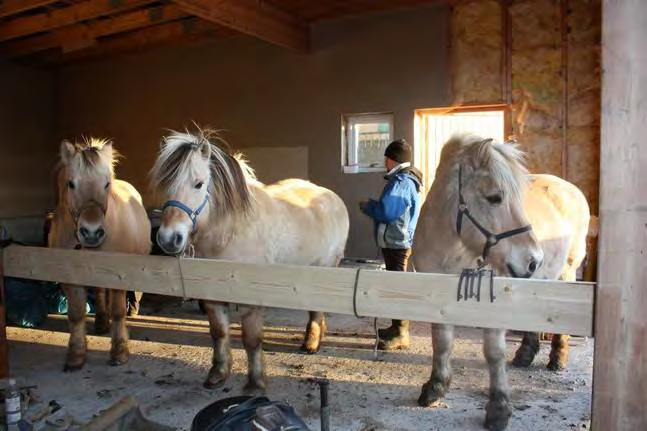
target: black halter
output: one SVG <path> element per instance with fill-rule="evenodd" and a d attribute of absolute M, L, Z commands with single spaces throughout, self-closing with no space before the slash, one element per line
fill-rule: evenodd
<path fill-rule="evenodd" d="M 69 212 L 72 217 L 74 223 L 74 227 L 75 237 L 78 243 L 75 245 L 75 249 L 81 249 L 82 247 L 80 238 L 78 236 L 79 226 L 78 226 L 81 215 L 87 210 L 92 207 L 98 207 L 104 217 L 106 216 L 107 212 L 107 207 L 101 203 L 93 199 L 88 199 L 79 209 L 75 209 L 70 206 L 68 208 Z"/>
<path fill-rule="evenodd" d="M 457 234 L 461 235 L 463 216 L 466 216 L 479 231 L 485 236 L 486 240 L 482 254 L 484 261 L 487 257 L 490 249 L 496 245 L 497 245 L 500 240 L 524 233 L 532 230 L 532 226 L 528 225 L 497 234 L 492 233 L 478 222 L 470 213 L 467 205 L 462 194 L 462 166 L 459 166 L 459 177 L 458 188 L 459 200 L 456 226 Z"/>

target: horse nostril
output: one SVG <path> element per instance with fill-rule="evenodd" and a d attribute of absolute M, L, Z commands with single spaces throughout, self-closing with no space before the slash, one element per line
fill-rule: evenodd
<path fill-rule="evenodd" d="M 103 228 L 99 228 L 96 232 L 96 237 L 99 239 L 103 238 L 105 235 L 105 230 Z"/>
<path fill-rule="evenodd" d="M 179 233 L 177 233 L 174 235 L 173 242 L 174 246 L 179 247 L 183 244 L 184 238 L 183 240 L 183 235 Z"/>
<path fill-rule="evenodd" d="M 87 228 L 83 227 L 82 226 L 79 230 L 80 235 L 84 238 L 87 238 L 89 236 L 89 232 Z"/>
<path fill-rule="evenodd" d="M 534 273 L 537 269 L 539 265 L 536 259 L 533 258 L 530 262 L 528 268 L 529 272 Z"/>

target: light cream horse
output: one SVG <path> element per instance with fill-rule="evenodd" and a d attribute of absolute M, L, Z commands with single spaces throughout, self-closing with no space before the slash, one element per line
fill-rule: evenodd
<path fill-rule="evenodd" d="M 491 140 L 468 134 L 453 137 L 444 145 L 435 180 L 423 206 L 414 241 L 412 258 L 416 270 L 421 272 L 460 273 L 463 268 L 475 267 L 477 262 L 485 257 L 499 276 L 573 280 L 576 269 L 584 257 L 589 217 L 589 208 L 581 192 L 571 184 L 550 175 L 528 175 L 523 163 L 523 154 L 512 145 L 495 143 Z M 511 412 L 507 379 L 504 329 L 484 329 L 484 355 L 488 364 L 490 379 L 489 401 L 486 407 L 485 427 L 495 430 L 506 429 Z M 418 402 L 423 406 L 431 405 L 443 398 L 450 384 L 452 374 L 450 361 L 454 338 L 453 326 L 434 324 L 432 328 L 433 358 L 431 377 L 423 386 Z M 553 342 L 552 362 L 565 361 L 566 342 L 557 336 L 560 342 Z M 519 350 L 527 348 L 525 343 Z"/>
<path fill-rule="evenodd" d="M 336 266 L 343 256 L 349 229 L 348 213 L 342 200 L 333 192 L 303 180 L 293 179 L 266 186 L 255 179 L 252 171 L 241 158 L 233 155 L 213 132 L 199 130 L 197 134 L 175 132 L 164 138 L 160 152 L 152 172 L 152 180 L 166 200 L 157 239 L 158 243 L 166 254 L 180 255 L 192 244 L 196 257 L 219 258 L 237 261 L 261 263 L 277 263 L 322 266 Z M 212 367 L 204 383 L 205 387 L 214 388 L 223 385 L 228 377 L 232 366 L 230 344 L 228 304 L 204 301 L 214 347 Z M 242 316 L 242 337 L 248 360 L 248 380 L 245 390 L 249 392 L 264 391 L 265 385 L 262 352 L 262 308 L 245 307 Z M 311 353 L 317 352 L 326 328 L 323 312 L 311 312 L 302 348 Z"/>
<path fill-rule="evenodd" d="M 151 249 L 150 224 L 139 193 L 128 183 L 115 178 L 114 167 L 117 154 L 113 147 L 112 142 L 100 139 L 90 139 L 80 143 L 62 142 L 60 150 L 60 164 L 57 176 L 57 187 L 58 201 L 48 240 L 48 246 L 58 248 L 109 251 L 148 255 Z M 96 288 L 95 319 L 95 333 L 107 333 L 112 319 L 110 363 L 117 366 L 128 361 L 128 333 L 126 325 L 126 293 L 122 290 L 110 290 L 107 295 L 104 289 Z M 86 288 L 81 286 L 63 285 L 68 301 L 68 316 L 70 335 L 65 370 L 70 371 L 81 369 L 85 363 L 87 347 L 85 320 Z"/>

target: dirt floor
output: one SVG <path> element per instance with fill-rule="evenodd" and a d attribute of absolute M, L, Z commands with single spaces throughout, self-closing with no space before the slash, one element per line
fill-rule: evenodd
<path fill-rule="evenodd" d="M 411 350 L 392 353 L 379 353 L 376 361 L 373 350 L 373 319 L 329 314 L 329 335 L 320 353 L 311 357 L 298 352 L 307 313 L 299 311 L 267 309 L 265 353 L 270 398 L 289 402 L 313 430 L 319 430 L 319 389 L 310 381 L 314 376 L 330 379 L 331 423 L 333 430 L 482 430 L 488 383 L 487 371 L 481 352 L 481 330 L 461 327 L 454 351 L 454 376 L 453 385 L 444 405 L 434 408 L 422 408 L 415 405 L 421 386 L 429 377 L 431 365 L 430 325 L 414 322 Z M 89 353 L 87 365 L 82 371 L 66 374 L 62 370 L 67 341 L 65 316 L 50 316 L 45 326 L 38 329 L 8 328 L 11 370 L 25 384 L 37 385 L 36 392 L 43 404 L 55 399 L 80 422 L 86 422 L 99 412 L 126 395 L 134 395 L 149 419 L 184 430 L 189 430 L 192 419 L 200 409 L 218 399 L 239 394 L 245 382 L 246 361 L 240 340 L 240 329 L 234 308 L 233 373 L 225 388 L 210 391 L 201 386 L 210 364 L 211 352 L 207 323 L 194 300 L 174 305 L 143 307 L 143 315 L 129 319 L 132 358 L 126 365 L 115 367 L 107 366 L 109 337 L 89 336 Z M 508 430 L 554 431 L 590 428 L 590 416 L 593 350 L 593 339 L 571 338 L 570 369 L 556 373 L 545 370 L 550 343 L 542 343 L 540 355 L 530 370 L 509 369 L 511 401 L 515 407 Z M 512 358 L 520 337 L 511 333 L 508 345 L 508 360 Z M 390 323 L 382 319 L 380 327 Z"/>

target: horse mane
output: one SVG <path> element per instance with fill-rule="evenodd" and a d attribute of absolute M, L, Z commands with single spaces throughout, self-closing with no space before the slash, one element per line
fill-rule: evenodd
<path fill-rule="evenodd" d="M 113 146 L 112 151 L 112 158 L 107 158 L 101 151 L 105 145 L 112 144 L 112 140 L 103 138 L 89 137 L 82 136 L 81 141 L 70 142 L 75 148 L 77 153 L 80 157 L 78 159 L 78 168 L 81 175 L 85 175 L 102 165 L 107 165 L 109 169 L 110 175 L 114 177 L 115 168 L 122 156 Z M 57 167 L 57 171 L 64 167 L 64 160 L 61 159 Z"/>
<path fill-rule="evenodd" d="M 150 174 L 151 180 L 154 186 L 162 188 L 171 194 L 175 194 L 181 186 L 185 185 L 190 173 L 194 157 L 201 157 L 200 148 L 206 144 L 210 150 L 210 159 L 211 181 L 209 188 L 211 209 L 220 215 L 246 214 L 251 210 L 253 197 L 247 183 L 257 181 L 254 172 L 240 153 L 233 153 L 227 143 L 215 130 L 207 129 L 198 129 L 197 133 L 170 131 L 169 135 L 163 138 L 159 154 Z"/>
<path fill-rule="evenodd" d="M 464 171 L 468 169 L 475 170 L 486 170 L 491 179 L 510 200 L 520 203 L 528 180 L 528 172 L 525 164 L 527 155 L 513 142 L 501 143 L 490 138 L 486 139 L 473 133 L 464 133 L 453 135 L 444 146 L 441 155 L 441 165 L 443 160 L 454 159 L 455 163 L 454 170 L 458 170 L 458 165 L 462 166 Z"/>

